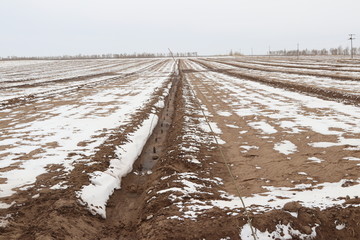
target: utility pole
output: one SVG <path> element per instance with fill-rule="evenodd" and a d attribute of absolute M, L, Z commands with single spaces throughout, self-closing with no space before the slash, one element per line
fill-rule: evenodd
<path fill-rule="evenodd" d="M 349 39 L 351 42 L 351 57 L 353 60 L 353 40 L 355 40 L 355 37 L 354 39 L 355 34 L 349 34 L 350 38 Z"/>
<path fill-rule="evenodd" d="M 269 45 L 269 54 L 268 52 L 269 56 L 269 60 L 270 59 L 271 53 L 271 47 Z"/>
<path fill-rule="evenodd" d="M 173 53 L 170 49 L 169 47 L 168 49 L 169 51 L 172 58 L 173 58 L 174 62 L 176 62 L 175 58 L 174 57 Z"/>

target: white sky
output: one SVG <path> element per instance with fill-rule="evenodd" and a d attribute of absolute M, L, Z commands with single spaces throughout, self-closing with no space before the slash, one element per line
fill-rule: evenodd
<path fill-rule="evenodd" d="M 360 0 L 354 0 L 180 0 L 42 0 L 0 0 L 0 57 L 13 56 L 42 56 L 86 54 L 149 52 L 167 52 L 168 46 L 175 52 L 197 52 L 201 54 L 213 54 L 228 53 L 230 49 L 248 54 L 253 50 L 254 54 L 265 54 L 270 46 L 272 50 L 295 49 L 299 41 L 300 49 L 309 48 L 326 48 L 349 45 L 348 33 L 358 34 L 353 45 L 360 47 Z"/>

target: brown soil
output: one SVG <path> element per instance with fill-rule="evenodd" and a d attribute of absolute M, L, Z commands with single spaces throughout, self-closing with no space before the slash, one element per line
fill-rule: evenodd
<path fill-rule="evenodd" d="M 107 170 L 110 160 L 115 154 L 115 147 L 127 141 L 126 134 L 134 131 L 149 114 L 158 97 L 153 98 L 147 106 L 133 116 L 133 122 L 123 127 L 122 132 L 115 128 L 112 135 L 97 151 L 90 161 L 97 163 L 90 166 L 80 162 L 75 167 L 71 174 L 65 177 L 72 186 L 62 190 L 50 190 L 46 187 L 62 180 L 60 166 L 49 166 L 50 173 L 39 177 L 34 188 L 20 192 L 7 201 L 16 200 L 16 204 L 8 209 L 0 209 L 0 216 L 12 214 L 9 225 L 0 229 L 0 239 L 142 239 L 219 239 L 223 238 L 240 239 L 239 234 L 240 229 L 246 222 L 244 209 L 226 210 L 215 207 L 197 211 L 196 218 L 186 217 L 186 210 L 191 209 L 195 201 L 204 202 L 223 199 L 219 191 L 225 191 L 235 194 L 234 187 L 218 149 L 221 147 L 231 164 L 234 164 L 233 171 L 239 173 L 236 181 L 245 195 L 261 192 L 262 183 L 259 179 L 265 177 L 272 180 L 272 185 L 284 186 L 286 175 L 304 168 L 304 166 L 287 166 L 285 161 L 273 162 L 266 157 L 276 154 L 269 151 L 265 140 L 261 140 L 255 131 L 245 127 L 246 119 L 239 119 L 233 115 L 229 120 L 249 131 L 244 137 L 243 141 L 261 143 L 262 150 L 239 154 L 238 137 L 232 130 L 226 127 L 227 121 L 217 115 L 213 102 L 220 103 L 227 93 L 215 91 L 217 85 L 210 85 L 197 78 L 191 69 L 187 70 L 183 60 L 179 65 L 180 73 L 169 78 L 173 83 L 169 96 L 165 99 L 165 107 L 159 114 L 159 122 L 140 156 L 134 166 L 134 170 L 122 180 L 122 189 L 115 191 L 108 203 L 106 220 L 91 214 L 77 201 L 75 194 L 84 185 L 89 183 L 88 173 Z M 360 208 L 355 205 L 360 203 L 357 199 L 347 199 L 346 209 L 339 206 L 323 210 L 306 208 L 297 203 L 289 203 L 281 210 L 275 210 L 261 214 L 250 213 L 254 227 L 262 231 L 274 231 L 277 224 L 289 224 L 295 229 L 307 234 L 311 233 L 311 227 L 317 226 L 317 239 L 360 239 Z M 223 146 L 218 146 L 212 142 L 212 136 L 198 127 L 202 116 L 197 107 L 198 98 L 214 116 L 211 120 L 216 122 L 223 131 L 222 138 L 227 142 Z M 340 178 L 348 171 L 355 180 L 359 176 L 356 169 L 348 169 L 350 165 L 340 165 L 346 169 L 339 169 L 338 174 L 333 176 L 334 170 L 325 175 L 319 175 L 317 180 L 321 182 L 327 181 L 331 177 L 335 179 Z M 201 186 L 201 191 L 186 193 L 170 189 L 180 189 L 186 187 L 182 181 L 185 175 L 191 176 L 187 179 Z M 189 155 L 182 151 L 183 146 L 196 146 L 199 150 L 191 154 L 201 163 L 197 164 L 189 161 Z M 194 86 L 195 91 L 199 93 L 201 89 L 207 89 L 205 94 L 192 95 L 189 83 Z M 336 230 L 334 222 L 346 224 L 345 230 Z M 254 171 L 254 162 L 270 171 Z M 217 108 L 231 111 L 231 107 L 223 103 Z M 187 137 L 189 133 L 195 134 L 199 141 Z M 223 185 L 213 180 L 218 177 L 224 179 Z M 286 86 L 276 83 L 276 87 L 296 88 L 294 86 Z M 284 169 L 285 174 L 279 177 L 278 169 Z M 289 212 L 298 212 L 298 217 L 292 216 Z M 159 90 L 156 96 L 161 96 L 163 91 Z M 328 155 L 339 151 L 335 148 Z M 302 154 L 317 155 L 306 151 Z M 32 198 L 36 193 L 40 193 L 37 198 Z M 329 170 L 334 168 L 329 163 Z M 305 179 L 295 179 L 301 182 Z M 304 139 L 297 139 L 299 143 Z M 298 91 L 307 91 L 295 88 Z"/>

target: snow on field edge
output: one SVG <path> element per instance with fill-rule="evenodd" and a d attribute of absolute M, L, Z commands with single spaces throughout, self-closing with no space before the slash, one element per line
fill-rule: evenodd
<path fill-rule="evenodd" d="M 268 240 L 279 239 L 284 240 L 289 239 L 293 239 L 293 237 L 295 237 L 299 239 L 312 239 L 316 237 L 316 228 L 317 226 L 311 228 L 311 234 L 307 235 L 308 234 L 303 234 L 299 231 L 294 229 L 289 224 L 287 225 L 279 224 L 277 225 L 276 226 L 276 230 L 272 232 L 267 231 L 263 232 L 255 228 L 254 228 L 257 239 L 264 240 Z M 241 239 L 246 240 L 253 240 L 254 238 L 252 235 L 251 229 L 249 224 L 247 224 L 242 227 L 240 231 L 240 235 Z"/>
<path fill-rule="evenodd" d="M 104 218 L 106 218 L 106 203 L 114 191 L 114 189 L 120 189 L 121 183 L 121 178 L 127 175 L 132 169 L 133 164 L 141 153 L 143 148 L 156 125 L 158 121 L 158 115 L 151 114 L 148 119 L 145 120 L 142 125 L 137 131 L 130 135 L 130 141 L 124 145 L 117 147 L 116 153 L 118 158 L 111 160 L 109 168 L 104 172 L 96 171 L 91 176 L 91 184 L 83 187 L 77 194 L 83 204 L 87 206 L 91 213 L 98 214 Z"/>

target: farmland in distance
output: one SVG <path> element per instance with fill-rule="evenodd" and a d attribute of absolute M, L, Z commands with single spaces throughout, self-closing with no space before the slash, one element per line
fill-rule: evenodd
<path fill-rule="evenodd" d="M 329 58 L 233 57 L 173 58 L 0 61 L 0 239 L 254 239 L 251 230 L 255 231 L 257 239 L 359 239 L 360 199 L 360 63 L 355 60 Z"/>

